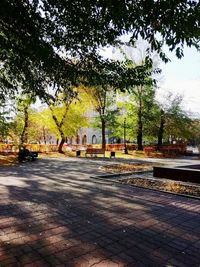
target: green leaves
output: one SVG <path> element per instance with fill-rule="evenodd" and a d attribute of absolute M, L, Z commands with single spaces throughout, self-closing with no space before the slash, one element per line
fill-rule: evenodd
<path fill-rule="evenodd" d="M 34 90 L 40 96 L 45 94 L 47 85 L 52 82 L 63 86 L 66 81 L 72 84 L 82 81 L 99 85 L 102 77 L 101 65 L 108 70 L 103 77 L 111 83 L 123 88 L 122 83 L 123 68 L 116 64 L 102 60 L 98 55 L 98 49 L 107 45 L 116 45 L 122 35 L 128 33 L 130 37 L 130 42 L 134 43 L 140 37 L 148 41 L 152 50 L 156 50 L 165 62 L 169 60 L 162 51 L 162 46 L 166 43 L 171 51 L 175 49 L 177 57 L 181 58 L 183 54 L 183 45 L 194 46 L 198 49 L 200 37 L 200 10 L 198 1 L 181 0 L 157 1 L 152 0 L 146 1 L 141 0 L 137 1 L 106 1 L 102 0 L 96 1 L 90 0 L 86 1 L 80 0 L 36 0 L 32 1 L 26 0 L 19 1 L 11 0 L 2 0 L 0 12 L 0 59 L 1 65 L 0 86 L 3 93 L 16 89 L 16 85 L 20 87 L 23 85 L 23 90 L 29 92 Z M 127 76 L 123 81 L 128 82 Z M 135 75 L 142 75 L 137 73 Z"/>

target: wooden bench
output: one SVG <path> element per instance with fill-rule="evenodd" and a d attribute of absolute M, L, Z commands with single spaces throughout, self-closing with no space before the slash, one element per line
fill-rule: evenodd
<path fill-rule="evenodd" d="M 86 151 L 85 155 L 86 155 L 87 158 L 87 155 L 92 155 L 90 156 L 98 155 L 99 154 L 104 155 L 105 158 L 105 150 L 104 149 L 100 149 L 94 148 L 96 149 L 91 148 L 87 148 Z"/>

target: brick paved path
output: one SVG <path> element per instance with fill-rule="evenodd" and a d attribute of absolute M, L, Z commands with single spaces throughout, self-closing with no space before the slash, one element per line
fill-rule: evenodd
<path fill-rule="evenodd" d="M 21 166 L 0 168 L 0 266 L 67 266 L 71 267 L 80 266 L 95 266 L 99 267 L 108 266 L 200 266 L 200 201 L 163 193 L 90 179 L 89 176 L 98 172 L 98 163 L 93 163 L 86 160 L 61 160 L 45 159 L 37 162 L 22 164 Z"/>

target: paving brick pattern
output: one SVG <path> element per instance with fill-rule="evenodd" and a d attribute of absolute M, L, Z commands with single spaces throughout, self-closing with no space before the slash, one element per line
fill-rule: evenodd
<path fill-rule="evenodd" d="M 27 163 L 14 167 L 4 167 L 0 169 L 0 266 L 24 266 L 28 267 L 43 266 L 55 266 L 84 267 L 93 266 L 97 267 L 146 266 L 187 266 L 200 266 L 200 201 L 196 200 L 118 184 L 91 179 L 89 177 L 100 172 L 99 167 L 100 163 L 87 160 L 74 159 L 64 160 L 43 159 L 32 163 Z"/>

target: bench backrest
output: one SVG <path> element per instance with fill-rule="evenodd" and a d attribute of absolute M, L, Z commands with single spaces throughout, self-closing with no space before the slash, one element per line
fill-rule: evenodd
<path fill-rule="evenodd" d="M 105 154 L 105 150 L 103 149 L 99 149 L 87 148 L 86 153 L 89 154 Z"/>

